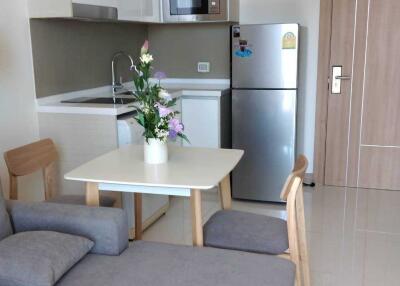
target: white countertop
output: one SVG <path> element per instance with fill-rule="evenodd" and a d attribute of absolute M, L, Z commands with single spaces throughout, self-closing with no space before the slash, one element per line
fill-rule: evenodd
<path fill-rule="evenodd" d="M 112 93 L 110 85 L 103 87 L 79 91 L 61 94 L 37 99 L 37 111 L 40 113 L 58 113 L 81 114 L 88 114 L 109 115 L 116 116 L 130 112 L 134 110 L 134 104 L 104 104 L 82 103 L 61 103 L 61 101 L 82 97 L 112 97 Z M 169 91 L 173 98 L 185 96 L 193 96 L 220 97 L 224 91 L 230 88 L 230 81 L 222 79 L 166 79 L 161 82 L 162 87 Z M 132 82 L 125 85 L 128 89 L 132 89 Z M 117 97 L 130 97 L 128 96 L 119 96 Z"/>
<path fill-rule="evenodd" d="M 137 145 L 127 145 L 101 156 L 83 165 L 65 175 L 65 179 L 78 181 L 124 185 L 153 187 L 174 188 L 181 188 L 205 190 L 211 189 L 233 170 L 243 155 L 244 151 L 231 149 L 201 148 L 190 148 L 169 146 L 169 159 L 167 163 L 155 165 L 145 164 L 143 158 L 143 146 Z"/>

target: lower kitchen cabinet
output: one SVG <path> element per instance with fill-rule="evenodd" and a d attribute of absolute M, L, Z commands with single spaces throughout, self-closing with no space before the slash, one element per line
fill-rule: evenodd
<path fill-rule="evenodd" d="M 185 128 L 184 133 L 189 138 L 190 143 L 183 141 L 183 146 L 194 147 L 221 148 L 230 148 L 231 136 L 230 94 L 227 92 L 223 92 L 222 95 L 216 96 L 193 96 L 183 95 L 181 99 L 182 117 L 182 121 Z"/>

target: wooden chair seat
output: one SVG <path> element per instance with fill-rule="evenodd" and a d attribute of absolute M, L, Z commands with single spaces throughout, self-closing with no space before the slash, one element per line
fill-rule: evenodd
<path fill-rule="evenodd" d="M 204 246 L 228 249 L 250 252 L 275 255 L 282 254 L 289 248 L 288 234 L 287 227 L 287 222 L 283 219 L 245 212 L 230 210 L 221 210 L 214 214 L 207 222 L 204 227 Z"/>

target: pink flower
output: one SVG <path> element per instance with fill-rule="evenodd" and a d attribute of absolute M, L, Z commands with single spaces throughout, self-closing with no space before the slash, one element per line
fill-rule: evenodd
<path fill-rule="evenodd" d="M 145 40 L 145 41 L 141 49 L 141 55 L 147 54 L 149 49 L 149 44 L 148 40 Z"/>

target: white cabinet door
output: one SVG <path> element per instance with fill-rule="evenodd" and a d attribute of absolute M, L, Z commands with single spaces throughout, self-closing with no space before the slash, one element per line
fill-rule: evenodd
<path fill-rule="evenodd" d="M 183 146 L 219 148 L 220 146 L 220 117 L 219 100 L 216 98 L 184 97 L 182 100 L 182 121 L 185 128 L 184 132 L 192 144 L 183 141 Z"/>
<path fill-rule="evenodd" d="M 119 20 L 133 21 L 148 22 L 160 22 L 160 12 L 161 14 L 160 5 L 160 0 L 119 0 L 119 9 L 118 13 Z"/>
<path fill-rule="evenodd" d="M 160 4 L 161 0 L 142 0 L 142 17 L 143 21 L 150 22 L 160 22 L 161 5 Z"/>
<path fill-rule="evenodd" d="M 72 0 L 72 3 L 86 4 L 90 5 L 94 5 L 110 7 L 118 7 L 118 0 Z"/>

